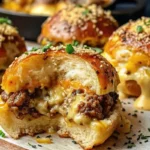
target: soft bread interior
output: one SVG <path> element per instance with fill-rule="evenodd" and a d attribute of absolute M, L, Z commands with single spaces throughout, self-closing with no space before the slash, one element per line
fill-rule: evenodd
<path fill-rule="evenodd" d="M 8 79 L 6 74 L 3 80 L 5 80 L 2 84 L 2 88 L 7 92 L 14 92 L 18 91 L 24 87 L 26 85 L 27 85 L 29 90 L 33 91 L 36 87 L 43 86 L 43 87 L 52 84 L 58 80 L 68 80 L 79 81 L 83 86 L 87 86 L 92 90 L 96 91 L 97 94 L 100 94 L 100 87 L 99 80 L 95 72 L 95 71 L 88 62 L 78 57 L 74 56 L 73 57 L 61 55 L 56 58 L 52 56 L 47 58 L 47 61 L 43 60 L 43 56 L 42 55 L 38 55 L 35 57 L 31 55 L 29 59 L 29 57 L 20 62 L 19 67 L 18 65 L 14 66 L 15 68 L 10 71 L 14 71 L 9 75 Z M 14 75 L 13 73 L 15 73 L 15 77 Z"/>

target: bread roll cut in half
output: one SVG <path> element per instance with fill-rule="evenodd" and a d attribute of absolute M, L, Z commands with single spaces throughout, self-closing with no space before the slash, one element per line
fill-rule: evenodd
<path fill-rule="evenodd" d="M 3 74 L 5 70 L 15 58 L 16 57 L 20 55 L 27 50 L 26 49 L 25 43 L 23 39 L 19 34 L 17 30 L 12 24 L 11 20 L 8 20 L 10 19 L 0 17 L 0 83 Z"/>
<path fill-rule="evenodd" d="M 71 137 L 85 149 L 89 149 L 104 142 L 114 131 L 119 123 L 121 115 L 119 111 L 121 107 L 116 92 L 116 88 L 119 81 L 115 69 L 102 56 L 91 50 L 78 47 L 68 46 L 62 46 L 56 47 L 48 45 L 40 49 L 36 49 L 24 54 L 13 62 L 4 74 L 2 81 L 2 87 L 3 91 L 1 95 L 1 103 L 0 112 L 0 124 L 11 137 L 18 138 L 26 134 L 32 135 L 46 131 L 50 128 L 55 128 L 61 137 Z"/>
<path fill-rule="evenodd" d="M 121 27 L 111 36 L 104 49 L 105 51 L 103 55 L 110 61 L 117 70 L 119 74 L 121 82 L 118 87 L 118 89 L 120 92 L 120 96 L 123 97 L 129 96 L 133 96 L 137 97 L 136 101 L 135 102 L 135 107 L 143 109 L 150 110 L 150 94 L 149 90 L 150 86 L 150 18 L 143 17 L 135 21 L 131 21 Z"/>
<path fill-rule="evenodd" d="M 61 43 L 65 44 L 72 43 L 74 42 L 72 41 L 77 41 L 81 44 L 87 44 L 85 45 L 96 47 L 94 46 L 102 47 L 106 42 L 112 33 L 114 31 L 115 31 L 118 26 L 118 25 L 115 19 L 111 16 L 110 12 L 108 12 L 104 11 L 101 7 L 94 4 L 86 7 L 84 7 L 76 5 L 70 5 L 65 9 L 62 10 L 53 16 L 47 19 L 42 26 L 41 34 L 40 35 L 38 39 L 38 42 L 43 45 L 50 41 L 56 44 Z"/>

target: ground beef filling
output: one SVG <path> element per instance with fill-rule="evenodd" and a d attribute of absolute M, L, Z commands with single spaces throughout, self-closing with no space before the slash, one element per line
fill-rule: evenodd
<path fill-rule="evenodd" d="M 35 93 L 33 94 L 31 94 L 27 91 L 21 91 L 13 93 L 8 94 L 3 91 L 1 94 L 1 97 L 4 102 L 8 102 L 7 103 L 10 108 L 10 109 L 15 115 L 18 119 L 23 119 L 25 115 L 29 114 L 34 117 L 36 118 L 40 116 L 40 115 L 37 110 L 33 107 L 29 107 L 30 100 L 34 98 L 35 97 Z"/>
<path fill-rule="evenodd" d="M 110 113 L 110 111 L 112 111 L 117 101 L 118 97 L 118 95 L 114 92 L 110 92 L 109 94 L 103 95 L 100 96 L 95 94 L 91 96 L 86 96 L 86 98 L 83 102 L 82 100 L 78 106 L 78 113 L 80 113 L 89 117 L 93 119 L 94 118 L 100 120 L 106 118 Z M 36 118 L 42 115 L 34 108 L 34 107 L 30 105 L 30 102 L 36 99 L 36 97 L 40 96 L 42 91 L 43 90 L 37 89 L 36 89 L 34 93 L 30 93 L 27 91 L 21 91 L 13 93 L 8 94 L 3 91 L 1 94 L 1 97 L 4 102 L 7 102 L 8 106 L 9 106 L 11 111 L 14 113 L 17 118 L 22 119 L 23 119 L 25 115 L 29 114 L 35 118 Z M 72 92 L 72 96 L 74 96 L 78 94 L 83 94 L 85 90 L 81 89 L 77 89 L 79 90 L 75 90 Z M 68 106 L 69 108 L 69 105 Z"/>
<path fill-rule="evenodd" d="M 85 102 L 82 101 L 79 105 L 78 108 L 78 112 L 87 116 L 91 118 L 95 118 L 96 119 L 101 120 L 107 117 L 110 113 L 110 111 L 112 111 L 117 101 L 118 97 L 118 95 L 114 92 L 110 92 L 109 94 L 103 95 L 96 95 L 96 94 L 92 96 L 88 96 Z"/>

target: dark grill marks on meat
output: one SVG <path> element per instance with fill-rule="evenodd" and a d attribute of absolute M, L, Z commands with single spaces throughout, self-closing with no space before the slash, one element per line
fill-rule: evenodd
<path fill-rule="evenodd" d="M 111 92 L 108 94 L 99 96 L 99 95 L 88 96 L 87 100 L 84 102 L 83 100 L 78 106 L 78 112 L 87 116 L 91 118 L 95 118 L 96 119 L 101 120 L 108 116 L 109 112 L 113 109 L 114 105 L 115 105 L 118 98 L 118 96 L 115 92 Z"/>
<path fill-rule="evenodd" d="M 13 93 L 8 94 L 3 91 L 1 94 L 1 97 L 3 101 L 7 102 L 7 103 L 10 108 L 10 110 L 14 113 L 17 118 L 22 119 L 23 119 L 25 115 L 29 114 L 34 117 L 35 117 L 35 118 L 40 116 L 40 115 L 36 110 L 35 108 L 30 108 L 29 106 L 30 100 L 34 97 L 35 93 L 33 94 L 31 94 L 27 91 L 21 91 Z"/>

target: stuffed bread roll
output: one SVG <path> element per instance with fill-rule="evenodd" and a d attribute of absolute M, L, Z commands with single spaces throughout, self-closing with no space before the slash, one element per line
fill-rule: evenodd
<path fill-rule="evenodd" d="M 4 74 L 2 82 L 2 87 L 3 91 L 1 95 L 0 120 L 0 124 L 11 137 L 18 138 L 26 134 L 32 135 L 46 131 L 50 128 L 56 129 L 58 134 L 63 137 L 71 137 L 85 149 L 90 149 L 94 146 L 101 144 L 113 133 L 119 123 L 121 115 L 120 112 L 120 108 L 121 108 L 116 91 L 116 88 L 119 82 L 117 74 L 114 68 L 103 57 L 91 50 L 78 47 L 74 47 L 71 45 L 55 47 L 48 45 L 40 49 L 34 49 L 26 54 L 24 54 L 13 62 Z"/>
<path fill-rule="evenodd" d="M 81 44 L 85 44 L 89 46 L 98 47 L 102 47 L 106 42 L 112 33 L 114 31 L 115 31 L 118 26 L 118 25 L 115 19 L 111 16 L 110 12 L 107 12 L 103 10 L 100 6 L 92 5 L 85 7 L 80 6 L 76 5 L 71 5 L 64 9 L 62 10 L 53 16 L 47 19 L 42 26 L 41 34 L 40 35 L 38 39 L 38 42 L 43 45 L 50 41 L 56 44 L 61 43 L 65 44 L 72 43 L 74 42 L 72 41 L 77 41 Z"/>
<path fill-rule="evenodd" d="M 111 36 L 104 49 L 105 51 L 103 55 L 111 62 L 118 72 L 120 77 L 121 82 L 118 87 L 118 89 L 120 93 L 120 97 L 122 97 L 133 96 L 137 98 L 134 105 L 136 108 L 150 110 L 150 94 L 149 90 L 150 84 L 150 34 L 150 18 L 143 17 L 135 21 L 131 21 L 121 27 Z"/>
<path fill-rule="evenodd" d="M 3 74 L 5 70 L 12 62 L 15 58 L 15 57 L 19 56 L 24 52 L 26 51 L 26 48 L 24 40 L 19 34 L 19 33 L 15 27 L 11 25 L 13 24 L 12 23 L 10 19 L 0 17 L 0 83 Z"/>

